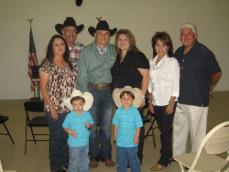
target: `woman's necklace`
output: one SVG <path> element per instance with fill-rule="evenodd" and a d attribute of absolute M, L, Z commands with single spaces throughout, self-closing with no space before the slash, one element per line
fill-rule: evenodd
<path fill-rule="evenodd" d="M 124 61 L 125 57 L 125 55 L 120 55 L 120 63 L 122 63 Z"/>

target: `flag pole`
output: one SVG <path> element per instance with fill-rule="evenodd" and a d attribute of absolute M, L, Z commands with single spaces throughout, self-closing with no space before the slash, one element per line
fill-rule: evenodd
<path fill-rule="evenodd" d="M 29 23 L 30 27 L 30 30 L 32 28 L 32 24 L 33 18 L 29 18 L 31 19 L 27 19 Z"/>
<path fill-rule="evenodd" d="M 31 72 L 30 73 L 30 78 L 33 86 L 35 87 L 33 87 L 34 97 L 35 99 L 39 99 L 40 97 L 39 82 L 39 78 L 33 78 L 33 69 L 32 69 L 33 67 L 37 67 L 38 63 L 37 65 L 37 60 L 35 46 L 33 38 L 32 29 L 32 24 L 33 18 L 28 18 L 27 21 L 29 22 L 30 30 L 30 48 L 29 53 L 32 57 L 31 58 L 33 57 L 33 62 L 32 64 L 34 65 L 30 66 L 31 70 L 30 68 Z M 31 43 L 32 45 L 32 51 L 31 48 Z M 31 60 L 30 58 L 29 62 Z M 35 62 L 34 60 L 35 57 Z"/>

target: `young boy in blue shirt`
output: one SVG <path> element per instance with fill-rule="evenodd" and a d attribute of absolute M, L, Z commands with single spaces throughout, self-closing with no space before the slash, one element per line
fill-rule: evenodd
<path fill-rule="evenodd" d="M 69 137 L 68 136 L 69 154 L 69 161 L 68 172 L 88 172 L 89 170 L 89 162 L 88 155 L 89 145 L 88 147 L 89 139 L 89 128 L 90 130 L 92 123 L 93 125 L 93 120 L 90 113 L 87 110 L 91 107 L 93 100 L 93 96 L 88 92 L 81 94 L 80 90 L 77 90 L 73 91 L 72 96 L 66 100 L 65 101 L 65 105 L 73 111 L 69 112 L 65 119 L 63 123 L 63 127 L 66 132 L 68 133 Z M 72 108 L 70 106 L 71 104 Z"/>
<path fill-rule="evenodd" d="M 121 89 L 115 89 L 113 92 L 113 98 L 115 103 L 118 108 L 115 113 L 112 122 L 115 126 L 114 135 L 116 142 L 116 150 L 117 172 L 127 172 L 128 163 L 132 172 L 141 172 L 140 166 L 140 162 L 137 154 L 138 150 L 139 137 L 140 129 L 143 125 L 141 117 L 139 112 L 137 108 L 141 103 L 143 98 L 141 90 L 137 88 L 131 88 L 130 86 L 126 86 Z"/>

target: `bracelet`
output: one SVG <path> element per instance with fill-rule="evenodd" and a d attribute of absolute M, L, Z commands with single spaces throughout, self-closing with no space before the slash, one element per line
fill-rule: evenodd
<path fill-rule="evenodd" d="M 169 103 L 168 105 L 174 106 L 176 104 L 174 103 Z"/>

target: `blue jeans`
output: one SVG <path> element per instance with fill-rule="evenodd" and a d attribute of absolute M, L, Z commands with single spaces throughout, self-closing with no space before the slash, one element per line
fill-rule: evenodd
<path fill-rule="evenodd" d="M 116 157 L 117 165 L 117 172 L 127 172 L 127 168 L 129 164 L 131 171 L 132 172 L 139 172 L 141 171 L 140 167 L 140 163 L 137 152 L 138 152 L 138 147 L 121 147 L 117 146 L 117 153 Z"/>
<path fill-rule="evenodd" d="M 89 148 L 90 159 L 94 160 L 99 157 L 101 157 L 105 159 L 111 159 L 111 126 L 112 110 L 113 102 L 112 97 L 112 93 L 110 88 L 107 88 L 103 90 L 99 90 L 95 88 L 89 88 L 89 91 L 93 94 L 94 100 L 94 102 L 90 112 L 92 115 L 94 124 L 93 125 L 91 129 L 89 140 Z"/>
<path fill-rule="evenodd" d="M 69 163 L 68 172 L 89 172 L 89 167 L 88 150 L 89 150 L 88 145 L 87 146 L 77 147 L 70 147 L 69 150 L 69 157 L 70 155 Z"/>
<path fill-rule="evenodd" d="M 68 137 L 62 126 L 62 124 L 66 116 L 66 114 L 64 113 L 58 114 L 58 118 L 57 120 L 53 120 L 51 117 L 51 114 L 48 112 L 46 112 L 46 115 L 49 125 L 50 136 L 49 141 L 49 151 L 50 167 L 51 171 L 56 171 L 64 166 L 68 165 L 69 153 L 68 155 L 67 137 Z"/>

